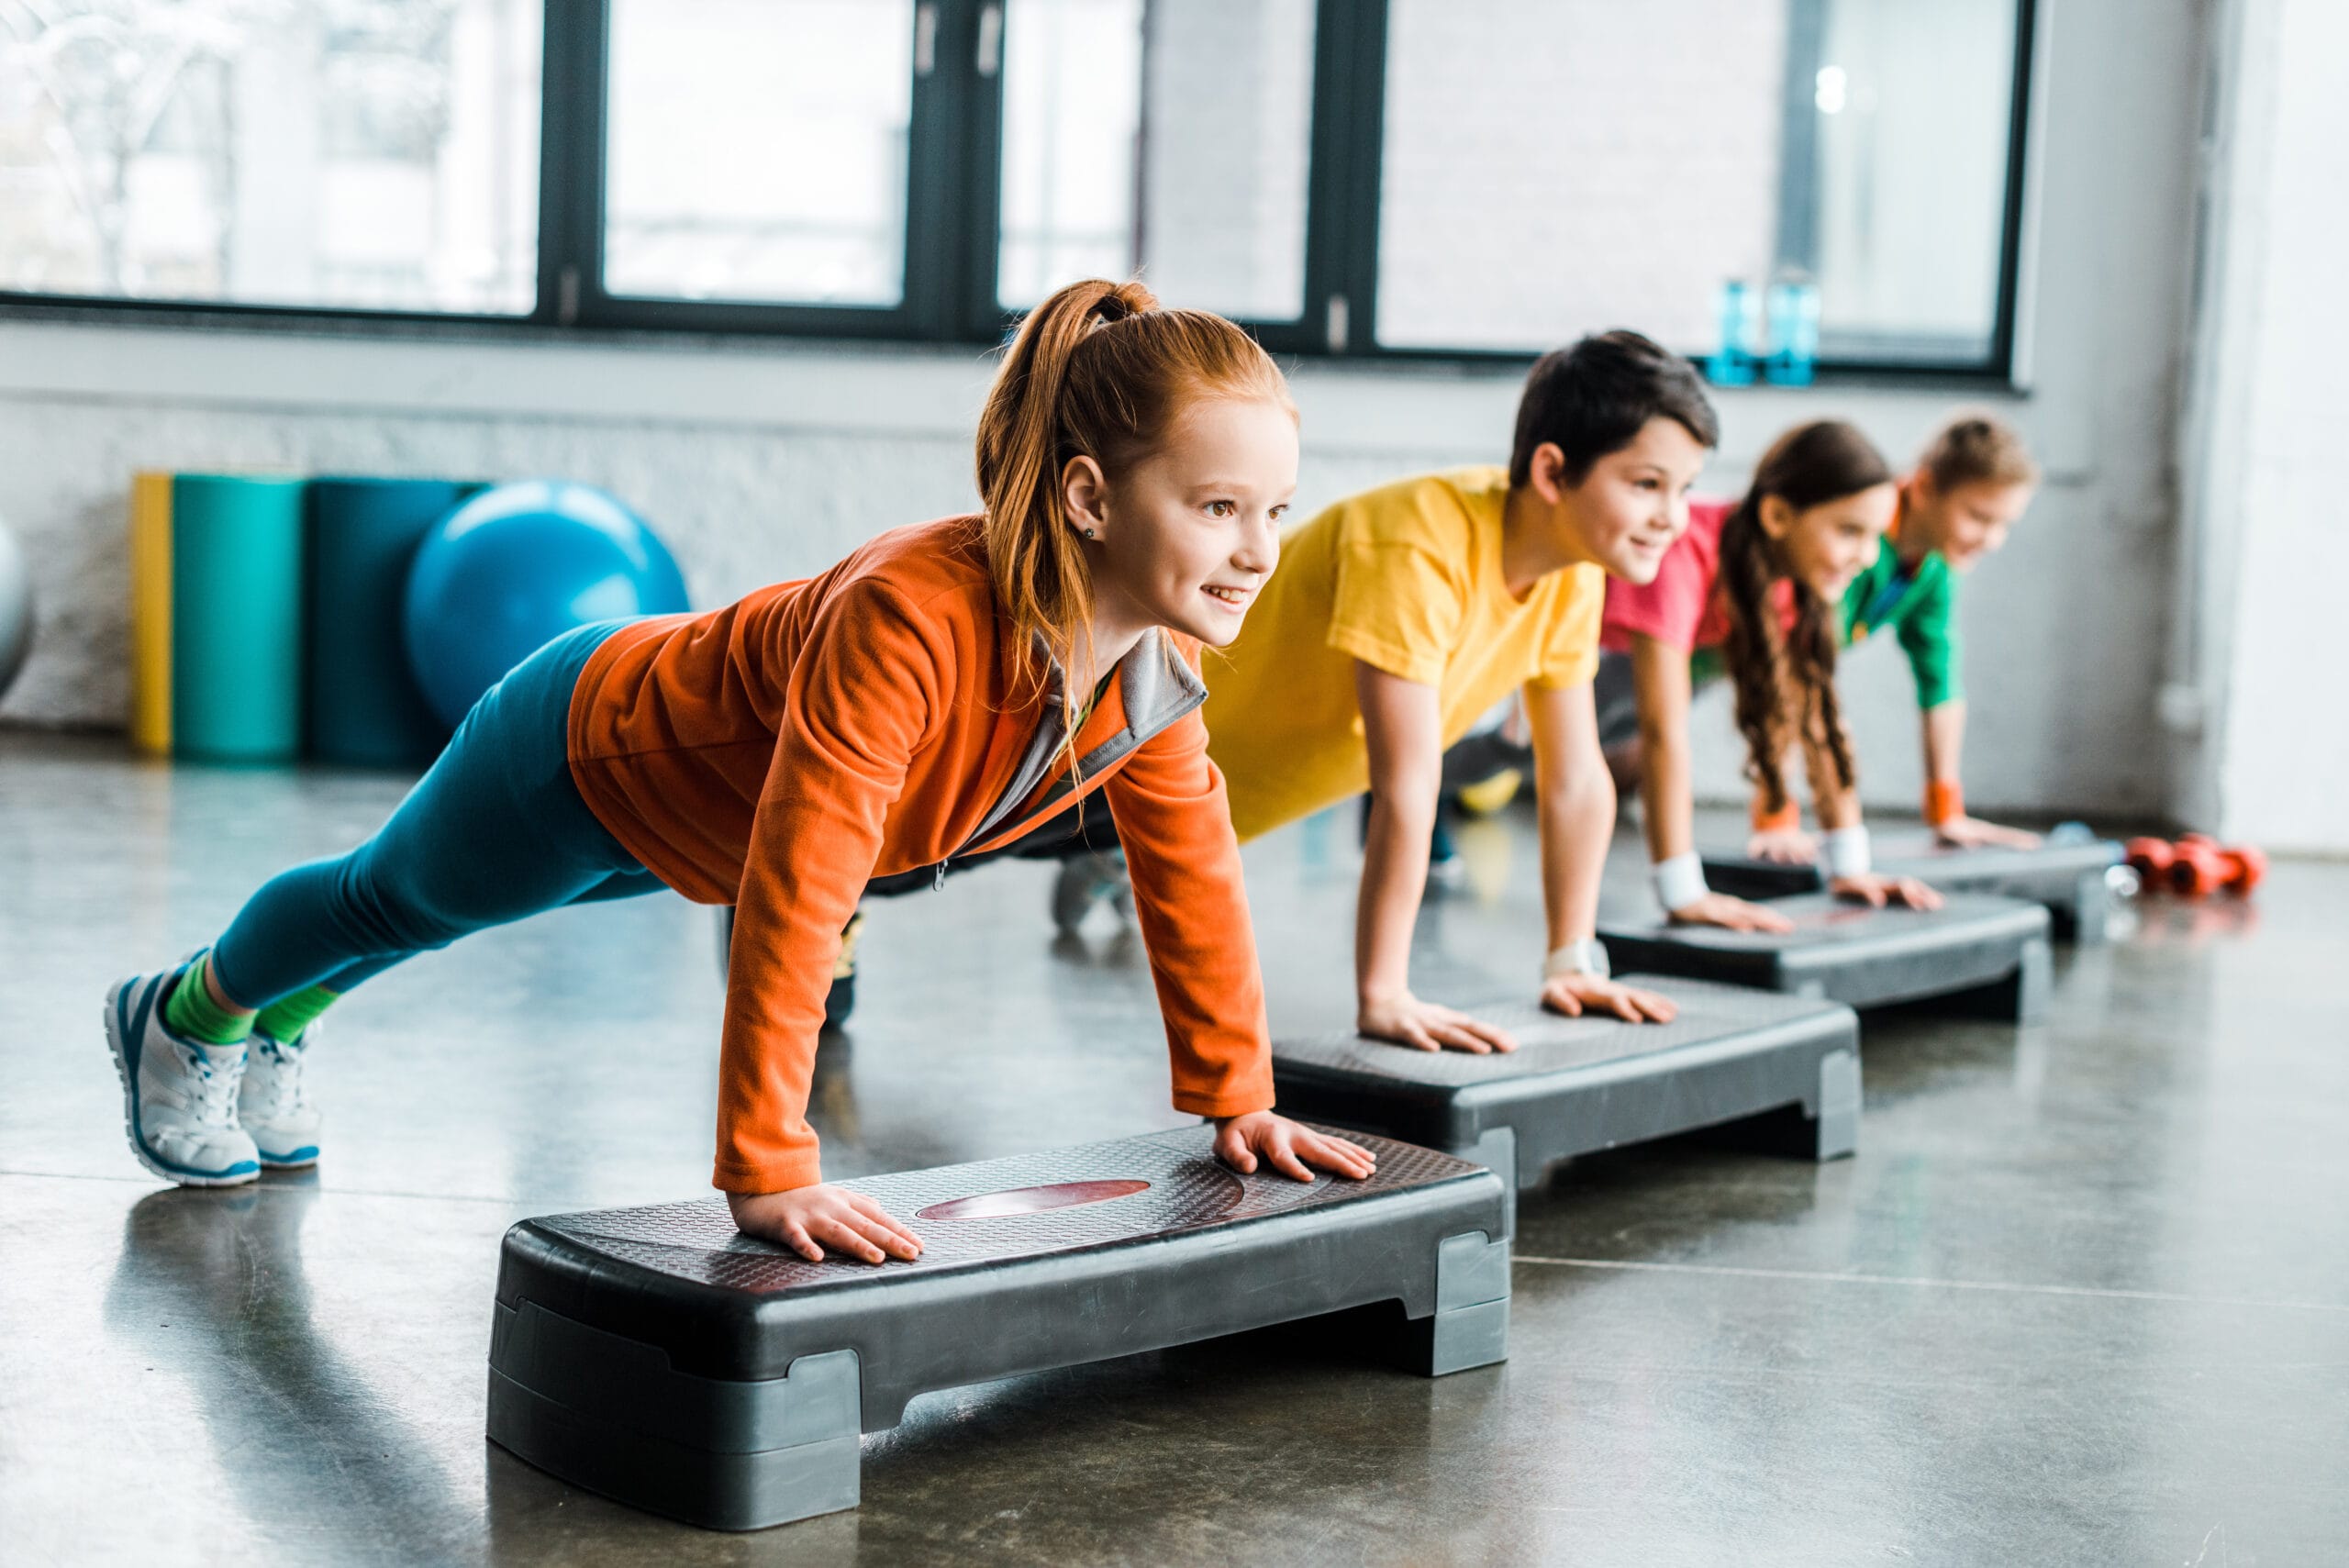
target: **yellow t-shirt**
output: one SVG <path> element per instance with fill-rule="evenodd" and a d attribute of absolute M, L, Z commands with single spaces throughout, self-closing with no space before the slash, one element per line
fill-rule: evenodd
<path fill-rule="evenodd" d="M 1398 482 L 1341 501 L 1285 535 L 1281 559 L 1231 648 L 1206 653 L 1209 755 L 1226 775 L 1233 825 L 1243 841 L 1368 788 L 1368 759 L 1354 684 L 1354 661 L 1439 689 L 1444 744 L 1450 746 L 1498 701 L 1523 684 L 1562 688 L 1589 682 L 1596 670 L 1605 579 L 1596 564 L 1577 565 L 1541 578 L 1521 602 L 1508 595 L 1500 563 L 1507 471 L 1480 466 Z"/>

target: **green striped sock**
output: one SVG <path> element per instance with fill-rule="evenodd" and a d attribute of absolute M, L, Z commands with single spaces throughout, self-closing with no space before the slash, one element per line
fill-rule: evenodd
<path fill-rule="evenodd" d="M 168 1029 L 184 1038 L 206 1045 L 226 1046 L 244 1042 L 254 1025 L 254 1014 L 228 1009 L 214 999 L 206 981 L 209 971 L 208 952 L 187 970 L 164 1004 L 164 1021 Z"/>
<path fill-rule="evenodd" d="M 277 1041 L 289 1043 L 298 1039 L 306 1029 L 328 1009 L 337 999 L 339 994 L 315 984 L 272 1004 L 259 1014 L 252 1023 L 255 1031 Z"/>

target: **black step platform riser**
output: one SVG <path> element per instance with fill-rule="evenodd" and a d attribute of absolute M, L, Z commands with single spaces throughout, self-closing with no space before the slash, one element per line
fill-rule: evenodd
<path fill-rule="evenodd" d="M 2056 934 L 2085 944 L 2102 941 L 2108 934 L 2110 896 L 2105 873 L 2122 858 L 2121 845 L 2109 840 L 2050 845 L 2032 851 L 1936 851 L 1920 844 L 1921 834 L 1885 835 L 1879 840 L 1874 869 L 1887 875 L 1915 877 L 1943 892 L 1978 893 L 2037 903 L 2049 910 Z M 1714 890 L 1740 898 L 1764 900 L 1816 893 L 1825 889 L 1825 880 L 1816 864 L 1797 865 L 1755 860 L 1730 851 L 1707 851 L 1702 861 L 1708 884 Z"/>
<path fill-rule="evenodd" d="M 1275 1075 L 1279 1102 L 1302 1115 L 1429 1145 L 1486 1163 L 1508 1177 L 1514 1189 L 1536 1187 L 1561 1161 L 1620 1146 L 1765 1118 L 1771 1124 L 1755 1141 L 1781 1152 L 1824 1160 L 1851 1153 L 1855 1147 L 1859 1105 L 1858 1018 L 1845 1006 L 1625 969 L 1627 983 L 1660 991 L 1678 1007 L 1671 1024 L 1631 1024 L 1607 1018 L 1563 1018 L 1517 1000 L 1468 1008 L 1519 1038 L 1518 1051 L 1488 1055 L 1429 1053 L 1344 1033 L 1275 1043 Z"/>
<path fill-rule="evenodd" d="M 1793 918 L 1793 931 L 1754 934 L 1651 920 L 1634 924 L 1602 923 L 1600 935 L 1620 968 L 1634 968 L 1831 1001 L 1863 1008 L 1914 1002 L 1943 1002 L 1954 1010 L 2031 1022 L 2045 1000 L 2050 968 L 2047 911 L 2037 904 L 1984 895 L 1950 894 L 1939 910 L 1873 909 L 1820 894 L 1786 900 L 1776 906 Z"/>
<path fill-rule="evenodd" d="M 1875 1007 L 1976 990 L 2011 978 L 2021 962 L 2014 943 L 2005 940 L 1944 945 L 1917 951 L 1879 952 L 1864 964 L 1854 964 L 1837 953 L 1724 951 L 1609 935 L 1609 948 L 1642 970 L 1747 985 L 1765 990 L 1838 1002 L 1855 1008 Z"/>
<path fill-rule="evenodd" d="M 1490 1172 L 1438 1151 L 1371 1138 L 1380 1170 L 1362 1183 L 1233 1174 L 1211 1159 L 1212 1128 L 1202 1126 L 1112 1143 L 843 1184 L 881 1200 L 926 1239 L 922 1260 L 872 1267 L 836 1260 L 814 1264 L 738 1234 L 718 1199 L 527 1220 L 507 1234 L 490 1350 L 489 1437 L 524 1461 L 628 1504 L 714 1529 L 756 1529 L 858 1503 L 860 1433 L 895 1427 L 916 1395 L 1310 1319 L 1319 1334 L 1432 1376 L 1503 1360 L 1508 1314 L 1508 1188 Z"/>
<path fill-rule="evenodd" d="M 1313 1064 L 1275 1060 L 1275 1095 L 1302 1115 L 1456 1153 L 1496 1127 L 1517 1128 L 1525 1159 L 1555 1159 L 1661 1137 L 1798 1103 L 1815 1113 L 1820 1057 L 1857 1049 L 1857 1021 L 1847 1015 L 1830 1016 L 1742 1032 L 1709 1044 L 1679 1048 L 1665 1058 L 1629 1057 L 1531 1081 L 1508 1080 L 1465 1086 L 1366 1080 Z M 1547 1130 L 1534 1141 L 1544 1152 L 1527 1148 L 1525 1128 L 1535 1123 Z"/>
<path fill-rule="evenodd" d="M 864 1368 L 862 1429 L 875 1432 L 896 1425 L 912 1396 L 976 1382 L 1155 1350 L 1263 1326 L 1264 1298 L 1276 1296 L 1289 1317 L 1317 1316 L 1384 1299 L 1400 1299 L 1408 1318 L 1434 1312 L 1436 1249 L 1444 1238 L 1464 1232 L 1503 1233 L 1498 1190 L 1453 1187 L 1402 1192 L 1346 1206 L 1342 1224 L 1308 1233 L 1264 1221 L 1151 1242 L 1150 1274 L 1137 1274 L 1130 1247 L 1037 1258 L 926 1276 L 883 1279 L 804 1307 L 781 1295 L 755 1304 L 646 1296 L 610 1301 L 601 1263 L 572 1253 L 524 1225 L 507 1241 L 497 1294 L 502 1306 L 529 1301 L 576 1321 L 590 1312 L 607 1331 L 642 1342 L 689 1344 L 673 1370 L 705 1378 L 740 1382 L 780 1378 L 798 1358 L 841 1350 L 856 1351 Z M 963 1331 L 976 1312 L 985 1317 L 986 1340 L 974 1348 Z"/>
<path fill-rule="evenodd" d="M 488 1437 L 509 1452 L 573 1485 L 623 1503 L 709 1529 L 751 1530 L 855 1507 L 861 1501 L 859 1438 L 852 1432 L 819 1442 L 747 1454 L 714 1453 L 665 1439 L 631 1434 L 618 1441 L 611 1429 L 540 1396 L 493 1369 L 490 1377 Z"/>

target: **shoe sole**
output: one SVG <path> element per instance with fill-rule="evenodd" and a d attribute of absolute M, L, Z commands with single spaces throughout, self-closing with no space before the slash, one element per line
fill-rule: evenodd
<path fill-rule="evenodd" d="M 258 1180 L 259 1163 L 239 1162 L 219 1173 L 202 1173 L 174 1166 L 150 1152 L 143 1144 L 138 1130 L 137 1062 L 121 1016 L 123 993 L 134 981 L 122 981 L 108 988 L 104 1006 L 103 1021 L 108 1046 L 123 1088 L 126 1138 L 137 1161 L 150 1173 L 177 1185 L 219 1187 L 247 1184 Z"/>

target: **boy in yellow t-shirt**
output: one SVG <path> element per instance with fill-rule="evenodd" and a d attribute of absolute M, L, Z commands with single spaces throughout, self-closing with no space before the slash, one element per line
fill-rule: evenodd
<path fill-rule="evenodd" d="M 1616 330 L 1547 355 L 1533 368 L 1521 398 L 1509 467 L 1468 469 L 1397 482 L 1336 504 L 1284 537 L 1281 558 L 1233 644 L 1206 667 L 1210 757 L 1225 774 L 1234 825 L 1242 841 L 1366 790 L 1371 794 L 1356 935 L 1357 1028 L 1424 1049 L 1510 1050 L 1506 1032 L 1409 992 L 1409 938 L 1425 884 L 1444 751 L 1502 697 L 1521 687 L 1534 733 L 1548 948 L 1541 995 L 1544 1005 L 1572 1015 L 1595 1006 L 1633 1020 L 1671 1017 L 1666 999 L 1614 984 L 1594 934 L 1599 878 L 1615 817 L 1615 792 L 1600 751 L 1592 692 L 1606 574 L 1646 584 L 1687 523 L 1687 495 L 1717 436 L 1716 418 L 1693 368 L 1642 336 Z M 1054 918 L 1072 929 L 1102 882 L 1089 858 L 1065 868 Z"/>

